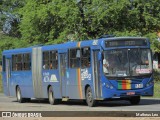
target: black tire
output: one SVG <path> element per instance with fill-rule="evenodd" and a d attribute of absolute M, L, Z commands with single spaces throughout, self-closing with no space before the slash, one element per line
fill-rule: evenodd
<path fill-rule="evenodd" d="M 129 100 L 132 105 L 138 105 L 140 102 L 140 96 L 133 96 L 135 97 L 131 97 Z"/>
<path fill-rule="evenodd" d="M 25 103 L 26 102 L 30 102 L 31 100 L 31 98 L 24 98 Z"/>
<path fill-rule="evenodd" d="M 20 87 L 18 86 L 16 90 L 16 94 L 17 100 L 19 103 L 23 103 L 25 99 L 23 98 L 22 97 Z"/>
<path fill-rule="evenodd" d="M 94 107 L 96 104 L 96 100 L 94 100 L 91 87 L 89 86 L 86 90 L 86 102 L 89 107 Z"/>
<path fill-rule="evenodd" d="M 87 105 L 87 104 L 86 100 L 82 100 L 82 103 L 86 105 Z"/>
<path fill-rule="evenodd" d="M 51 105 L 55 105 L 56 103 L 56 101 L 54 97 L 54 93 L 52 87 L 50 85 L 48 92 L 48 96 L 49 102 Z"/>

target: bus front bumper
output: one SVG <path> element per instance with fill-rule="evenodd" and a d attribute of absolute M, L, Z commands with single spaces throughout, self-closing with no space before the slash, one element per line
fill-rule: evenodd
<path fill-rule="evenodd" d="M 102 94 L 103 94 L 102 97 L 103 99 L 114 98 L 121 98 L 125 97 L 138 96 L 153 96 L 153 91 L 154 85 L 153 84 L 149 86 L 141 89 L 129 90 L 119 90 L 112 88 L 114 89 L 109 89 L 105 87 L 103 87 Z"/>

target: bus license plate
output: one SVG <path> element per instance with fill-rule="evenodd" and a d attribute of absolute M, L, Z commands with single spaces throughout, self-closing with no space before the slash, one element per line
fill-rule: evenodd
<path fill-rule="evenodd" d="M 135 92 L 127 92 L 127 95 L 135 95 Z"/>
<path fill-rule="evenodd" d="M 139 89 L 137 88 L 143 88 L 143 84 L 135 84 L 135 88 Z"/>

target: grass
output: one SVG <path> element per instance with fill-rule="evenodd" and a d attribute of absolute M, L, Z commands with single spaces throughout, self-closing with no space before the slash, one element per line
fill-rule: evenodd
<path fill-rule="evenodd" d="M 2 83 L 1 74 L 0 77 L 0 94 L 2 91 Z"/>
<path fill-rule="evenodd" d="M 152 97 L 156 98 L 160 98 L 160 82 L 155 82 L 154 87 L 154 96 Z"/>

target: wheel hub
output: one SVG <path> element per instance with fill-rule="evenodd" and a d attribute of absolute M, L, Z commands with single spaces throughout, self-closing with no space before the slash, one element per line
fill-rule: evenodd
<path fill-rule="evenodd" d="M 20 99 L 20 91 L 18 89 L 17 93 L 17 97 L 19 101 Z"/>
<path fill-rule="evenodd" d="M 90 91 L 88 94 L 88 98 L 89 102 L 92 102 L 92 93 Z"/>
<path fill-rule="evenodd" d="M 52 101 L 53 99 L 53 94 L 50 90 L 49 96 L 49 100 Z"/>

